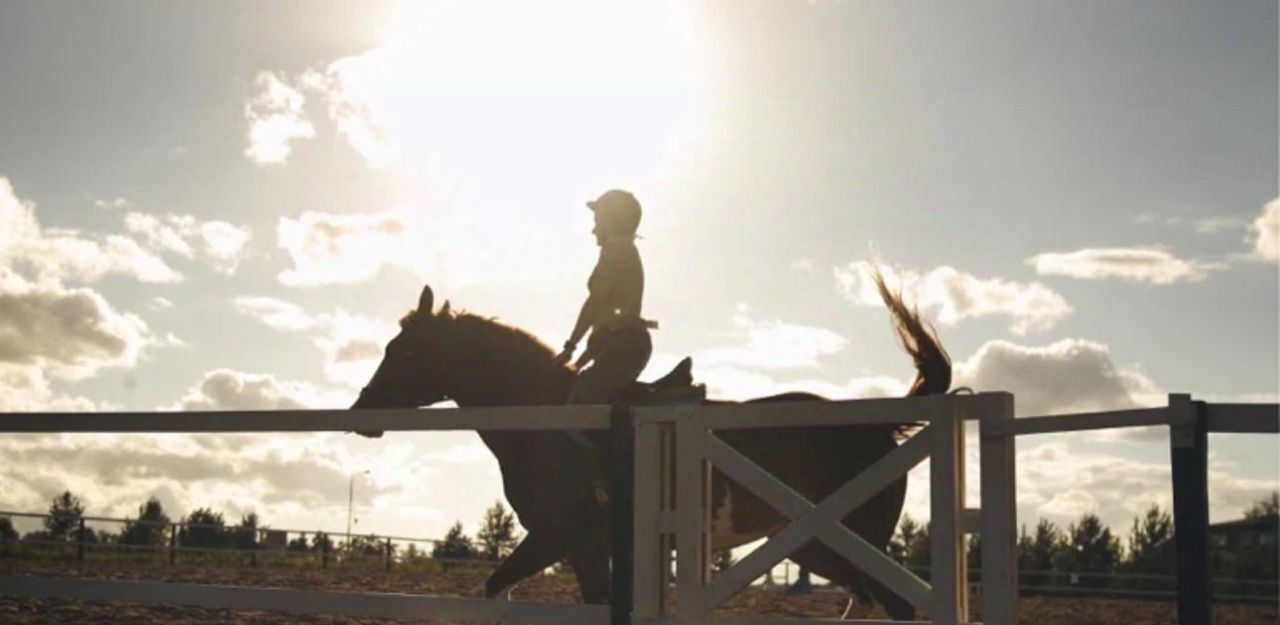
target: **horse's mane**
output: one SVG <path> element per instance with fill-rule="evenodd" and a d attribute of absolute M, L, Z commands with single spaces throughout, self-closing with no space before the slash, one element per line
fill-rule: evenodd
<path fill-rule="evenodd" d="M 493 353 L 502 354 L 502 359 L 506 364 L 539 368 L 554 367 L 555 351 L 532 334 L 520 328 L 504 323 L 493 317 L 479 315 L 463 310 L 453 311 L 446 302 L 438 313 L 423 313 L 412 309 L 401 318 L 400 323 L 402 328 L 426 314 L 457 349 L 479 353 Z"/>

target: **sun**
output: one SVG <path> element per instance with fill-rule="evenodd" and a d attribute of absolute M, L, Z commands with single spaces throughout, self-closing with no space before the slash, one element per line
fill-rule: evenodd
<path fill-rule="evenodd" d="M 462 248 L 487 250 L 485 254 L 459 259 L 469 273 L 511 272 L 514 260 L 493 255 L 515 240 L 549 242 L 587 217 L 568 210 L 607 188 L 655 186 L 698 126 L 702 62 L 694 20 L 681 5 L 653 0 L 642 2 L 469 0 L 454 2 L 403 2 L 393 12 L 377 49 L 333 63 L 328 74 L 339 83 L 345 131 L 367 159 L 399 168 L 435 206 L 430 218 Z"/>

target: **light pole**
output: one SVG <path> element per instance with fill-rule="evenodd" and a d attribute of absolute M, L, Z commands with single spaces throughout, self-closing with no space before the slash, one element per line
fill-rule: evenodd
<path fill-rule="evenodd" d="M 348 514 L 346 536 L 346 546 L 349 551 L 351 544 L 351 540 L 353 513 L 354 480 L 357 475 L 364 475 L 371 472 L 368 470 L 358 472 L 354 472 L 350 475 L 349 484 L 348 509 Z"/>

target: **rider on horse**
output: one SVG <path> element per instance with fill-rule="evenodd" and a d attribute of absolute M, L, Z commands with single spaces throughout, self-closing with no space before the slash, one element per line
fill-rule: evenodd
<path fill-rule="evenodd" d="M 594 234 L 600 249 L 599 259 L 588 282 L 589 293 L 571 333 L 556 361 L 564 365 L 571 360 L 579 342 L 590 329 L 591 334 L 587 347 L 574 364 L 580 373 L 567 399 L 568 404 L 603 404 L 613 402 L 636 381 L 648 362 L 653 349 L 649 331 L 657 325 L 640 317 L 644 285 L 644 271 L 635 241 L 641 214 L 640 204 L 631 193 L 615 189 L 586 204 L 594 213 Z"/>

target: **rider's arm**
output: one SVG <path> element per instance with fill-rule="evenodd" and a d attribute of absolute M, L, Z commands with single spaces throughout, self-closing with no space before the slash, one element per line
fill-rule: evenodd
<path fill-rule="evenodd" d="M 599 306 L 607 306 L 610 300 L 609 296 L 615 281 L 613 276 L 617 262 L 611 248 L 605 245 L 601 250 L 598 262 L 589 280 L 589 295 L 581 309 L 569 339 L 564 346 L 566 351 L 572 352 L 583 337 L 599 317 Z M 578 363 L 583 364 L 590 361 L 591 354 L 584 352 Z"/>

